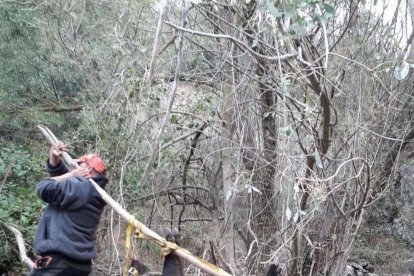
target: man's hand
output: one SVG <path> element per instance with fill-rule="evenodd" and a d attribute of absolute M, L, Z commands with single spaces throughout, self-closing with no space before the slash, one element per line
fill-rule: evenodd
<path fill-rule="evenodd" d="M 59 141 L 56 146 L 52 146 L 50 150 L 50 153 L 57 157 L 61 157 L 59 156 L 62 155 L 63 152 L 68 152 L 68 148 L 67 145 L 60 141 Z"/>
<path fill-rule="evenodd" d="M 59 141 L 56 146 L 52 146 L 50 150 L 49 157 L 50 164 L 53 166 L 57 166 L 58 165 L 60 161 L 60 157 L 64 152 L 68 152 L 68 148 L 67 145 L 62 142 Z"/>
<path fill-rule="evenodd" d="M 92 177 L 92 168 L 79 167 L 77 168 L 76 168 L 70 172 L 71 176 L 76 177 L 80 176 L 88 179 Z"/>
<path fill-rule="evenodd" d="M 92 173 L 92 169 L 90 168 L 79 167 L 65 174 L 58 176 L 50 178 L 53 179 L 57 181 L 62 181 L 72 177 L 78 177 L 80 176 L 88 179 L 93 177 L 92 176 L 91 173 Z"/>

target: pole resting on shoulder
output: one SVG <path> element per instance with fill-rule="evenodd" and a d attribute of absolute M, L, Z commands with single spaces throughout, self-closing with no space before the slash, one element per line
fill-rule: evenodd
<path fill-rule="evenodd" d="M 134 218 L 132 222 L 133 216 L 129 212 L 122 208 L 122 206 L 112 199 L 93 179 L 88 179 L 101 196 L 104 201 L 127 222 L 134 225 L 135 228 L 139 228 L 141 233 L 158 244 L 163 247 L 168 247 L 168 241 Z M 188 262 L 194 265 L 208 273 L 212 275 L 219 276 L 228 276 L 232 275 L 222 269 L 198 257 L 193 255 L 187 250 L 177 245 L 172 252 L 174 254 L 182 258 Z M 48 128 L 44 126 L 38 125 L 38 127 L 46 138 L 53 146 L 57 145 L 59 141 L 56 137 Z M 69 166 L 77 167 L 77 163 L 73 161 L 73 160 L 68 153 L 64 152 L 61 157 Z"/>

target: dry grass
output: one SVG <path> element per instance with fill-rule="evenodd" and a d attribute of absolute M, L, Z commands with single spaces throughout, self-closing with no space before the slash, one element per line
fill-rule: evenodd
<path fill-rule="evenodd" d="M 401 273 L 405 271 L 404 264 L 405 261 L 413 257 L 413 253 L 407 248 L 407 245 L 391 236 L 375 231 L 370 231 L 361 235 L 352 254 L 359 258 L 364 259 L 374 266 L 376 274 L 388 274 Z"/>

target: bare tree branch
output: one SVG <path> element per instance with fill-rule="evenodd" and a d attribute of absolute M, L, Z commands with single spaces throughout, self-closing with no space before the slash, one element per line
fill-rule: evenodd
<path fill-rule="evenodd" d="M 159 19 L 155 36 L 154 44 L 152 54 L 152 56 L 149 68 L 147 79 L 147 83 L 152 84 L 153 75 L 155 66 L 156 59 L 159 54 L 159 45 L 162 33 L 162 30 L 163 22 L 165 18 L 169 1 L 167 0 L 163 0 L 161 3 L 160 7 L 161 11 Z"/>
<path fill-rule="evenodd" d="M 184 31 L 181 31 L 179 35 L 178 44 L 179 44 L 178 49 L 177 60 L 175 72 L 175 79 L 173 83 L 169 97 L 169 103 L 162 122 L 158 132 L 156 136 L 153 141 L 153 148 L 145 169 L 138 184 L 138 187 L 142 187 L 145 181 L 148 176 L 153 164 L 152 164 L 158 152 L 160 145 L 161 137 L 169 119 L 174 100 L 176 93 L 181 66 L 181 62 L 183 49 L 184 35 Z M 184 27 L 187 21 L 187 17 L 189 8 L 186 0 L 186 6 L 183 12 L 181 22 L 182 26 Z"/>
<path fill-rule="evenodd" d="M 166 21 L 165 22 L 166 24 L 178 30 L 179 30 L 190 33 L 194 35 L 206 36 L 207 37 L 227 39 L 231 41 L 236 45 L 241 48 L 246 50 L 255 56 L 259 58 L 265 59 L 267 60 L 274 61 L 283 60 L 295 57 L 297 56 L 297 53 L 291 54 L 287 54 L 280 56 L 268 56 L 258 53 L 248 46 L 248 45 L 241 41 L 229 35 L 220 34 L 208 33 L 193 30 L 180 27 L 170 22 Z"/>

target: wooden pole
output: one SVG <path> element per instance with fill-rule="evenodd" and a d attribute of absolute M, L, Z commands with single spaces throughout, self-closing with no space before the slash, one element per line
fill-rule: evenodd
<path fill-rule="evenodd" d="M 96 189 L 106 203 L 126 221 L 129 223 L 133 223 L 136 229 L 139 229 L 140 232 L 148 238 L 154 240 L 158 244 L 163 247 L 169 247 L 170 242 L 153 231 L 140 222 L 132 216 L 129 212 L 124 209 L 105 192 L 93 179 L 88 179 Z M 171 252 L 182 258 L 192 264 L 198 267 L 208 273 L 212 275 L 221 276 L 230 276 L 230 274 L 220 268 L 193 255 L 187 250 L 178 246 Z M 59 141 L 53 133 L 46 127 L 38 125 L 39 128 L 48 141 L 55 147 Z M 70 166 L 77 167 L 78 165 L 70 156 L 68 153 L 64 152 L 61 158 Z"/>

